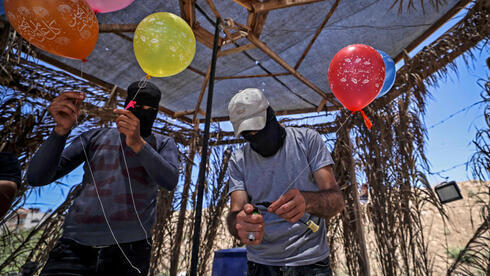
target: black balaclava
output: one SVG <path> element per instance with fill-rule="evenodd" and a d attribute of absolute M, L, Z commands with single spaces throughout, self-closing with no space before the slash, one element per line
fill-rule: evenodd
<path fill-rule="evenodd" d="M 147 82 L 144 88 L 139 89 L 138 82 L 133 82 L 128 88 L 128 94 L 125 103 L 125 108 L 131 100 L 136 101 L 136 108 L 128 108 L 140 121 L 140 135 L 144 138 L 148 137 L 151 133 L 153 123 L 156 118 L 158 111 L 159 104 L 161 97 L 161 92 L 157 86 L 149 82 Z M 138 108 L 138 106 L 146 106 L 144 105 L 156 108 L 156 110 Z M 135 94 L 137 96 L 134 98 Z"/>
<path fill-rule="evenodd" d="M 281 148 L 284 143 L 286 136 L 286 132 L 284 128 L 279 124 L 274 113 L 273 109 L 269 106 L 267 109 L 267 118 L 265 127 L 254 135 L 250 135 L 250 131 L 243 131 L 242 135 L 246 140 L 250 142 L 252 149 L 264 157 L 269 157 L 274 155 Z"/>
<path fill-rule="evenodd" d="M 6 152 L 0 152 L 0 180 L 4 180 L 11 181 L 16 183 L 18 187 L 20 187 L 21 181 L 21 171 L 18 160 L 15 154 Z"/>

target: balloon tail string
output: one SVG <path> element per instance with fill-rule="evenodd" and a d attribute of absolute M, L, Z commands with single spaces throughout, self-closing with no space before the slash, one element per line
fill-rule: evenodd
<path fill-rule="evenodd" d="M 372 125 L 373 125 L 369 118 L 367 116 L 362 109 L 361 111 L 360 109 L 360 112 L 364 120 L 364 122 L 367 128 L 370 129 L 371 129 Z"/>
<path fill-rule="evenodd" d="M 147 84 L 150 77 L 151 76 L 147 75 L 141 79 L 138 83 L 138 89 L 134 96 L 132 98 L 129 102 L 125 109 L 126 110 L 132 107 L 134 108 L 136 103 L 135 99 L 139 93 L 141 89 L 145 88 Z"/>

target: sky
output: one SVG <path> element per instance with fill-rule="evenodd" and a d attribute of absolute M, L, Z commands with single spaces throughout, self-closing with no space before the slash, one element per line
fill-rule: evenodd
<path fill-rule="evenodd" d="M 437 87 L 428 87 L 431 97 L 426 103 L 426 112 L 424 119 L 427 129 L 426 154 L 431 166 L 431 172 L 442 172 L 438 175 L 427 175 L 432 186 L 446 180 L 464 181 L 472 178 L 464 163 L 468 162 L 475 151 L 473 143 L 477 129 L 485 128 L 484 107 L 483 103 L 468 107 L 478 102 L 482 101 L 481 94 L 483 90 L 477 83 L 482 80 L 489 80 L 489 69 L 485 63 L 490 53 L 490 48 L 487 44 L 483 49 L 474 51 L 475 59 L 466 64 L 461 56 L 455 60 L 458 71 L 449 73 L 447 79 L 440 80 Z M 439 37 L 464 16 L 466 10 L 462 10 L 410 53 L 412 57 L 425 46 Z M 466 110 L 458 112 L 466 108 Z"/>
<path fill-rule="evenodd" d="M 450 72 L 447 79 L 440 80 L 438 87 L 428 87 L 432 96 L 426 103 L 427 110 L 424 119 L 427 128 L 426 155 L 431 164 L 431 172 L 438 172 L 448 170 L 437 175 L 428 175 L 431 185 L 436 185 L 446 179 L 460 181 L 471 179 L 471 173 L 467 172 L 465 163 L 470 159 L 475 150 L 472 141 L 475 137 L 476 129 L 485 127 L 483 113 L 484 106 L 480 104 L 458 113 L 448 119 L 448 117 L 464 108 L 482 100 L 480 96 L 482 89 L 476 82 L 480 79 L 488 80 L 489 72 L 485 61 L 490 52 L 490 47 L 486 46 L 482 51 L 475 51 L 476 59 L 467 66 L 460 56 L 456 61 L 458 73 Z M 80 166 L 61 180 L 68 185 L 51 184 L 40 188 L 35 188 L 27 198 L 26 207 L 39 207 L 43 211 L 54 209 L 64 201 L 69 190 L 73 186 L 81 182 L 83 172 Z M 442 27 L 409 54 L 413 55 L 426 45 L 436 39 L 461 18 L 463 11 Z M 222 124 L 222 128 L 230 128 L 229 124 Z M 399 63 L 397 68 L 403 65 Z"/>

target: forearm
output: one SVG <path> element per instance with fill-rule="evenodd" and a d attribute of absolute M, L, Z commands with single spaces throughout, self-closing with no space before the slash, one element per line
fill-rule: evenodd
<path fill-rule="evenodd" d="M 342 192 L 338 189 L 330 189 L 328 190 L 323 190 L 316 192 L 312 192 L 302 191 L 301 193 L 305 199 L 306 207 L 306 212 L 312 215 L 328 219 L 334 216 L 340 212 L 344 207 L 344 201 Z"/>
<path fill-rule="evenodd" d="M 10 208 L 12 201 L 14 200 L 17 189 L 17 184 L 11 181 L 0 180 L 0 221 Z"/>
<path fill-rule="evenodd" d="M 66 136 L 60 136 L 54 133 L 52 133 L 44 143 L 40 147 L 31 160 L 27 170 L 27 182 L 32 186 L 41 186 L 46 185 L 56 180 L 57 168 L 63 150 L 66 142 Z"/>
<path fill-rule="evenodd" d="M 230 211 L 228 214 L 227 219 L 227 223 L 228 229 L 231 235 L 236 238 L 240 240 L 237 229 L 236 228 L 236 218 L 239 211 Z"/>
<path fill-rule="evenodd" d="M 140 151 L 136 155 L 139 160 L 144 167 L 149 176 L 159 185 L 164 188 L 168 190 L 174 189 L 178 181 L 178 168 L 174 165 L 169 162 L 166 158 L 151 148 L 151 147 L 147 142 Z"/>

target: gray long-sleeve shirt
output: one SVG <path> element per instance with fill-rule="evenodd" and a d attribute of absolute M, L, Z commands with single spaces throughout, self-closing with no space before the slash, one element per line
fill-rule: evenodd
<path fill-rule="evenodd" d="M 103 128 L 86 132 L 75 139 L 69 146 L 65 148 L 66 136 L 59 136 L 54 133 L 43 143 L 32 159 L 27 172 L 27 180 L 30 185 L 35 186 L 46 185 L 67 174 L 84 162 L 83 187 L 75 199 L 65 220 L 63 237 L 71 239 L 85 245 L 99 246 L 116 244 L 103 217 L 101 205 L 97 197 L 97 190 L 108 220 L 119 243 L 125 243 L 145 239 L 145 234 L 136 217 L 130 192 L 132 188 L 135 205 L 142 223 L 148 235 L 151 236 L 151 229 L 155 221 L 156 211 L 156 198 L 158 186 L 171 190 L 176 186 L 178 178 L 178 163 L 177 148 L 172 138 L 154 133 L 145 139 L 146 143 L 139 153 L 134 153 L 132 149 L 125 144 L 125 137 L 115 129 Z M 88 162 L 86 162 L 83 146 L 88 156 Z M 121 140 L 124 151 L 123 157 L 121 146 Z M 129 170 L 130 178 L 126 177 Z M 127 168 L 124 160 L 126 156 Z"/>

